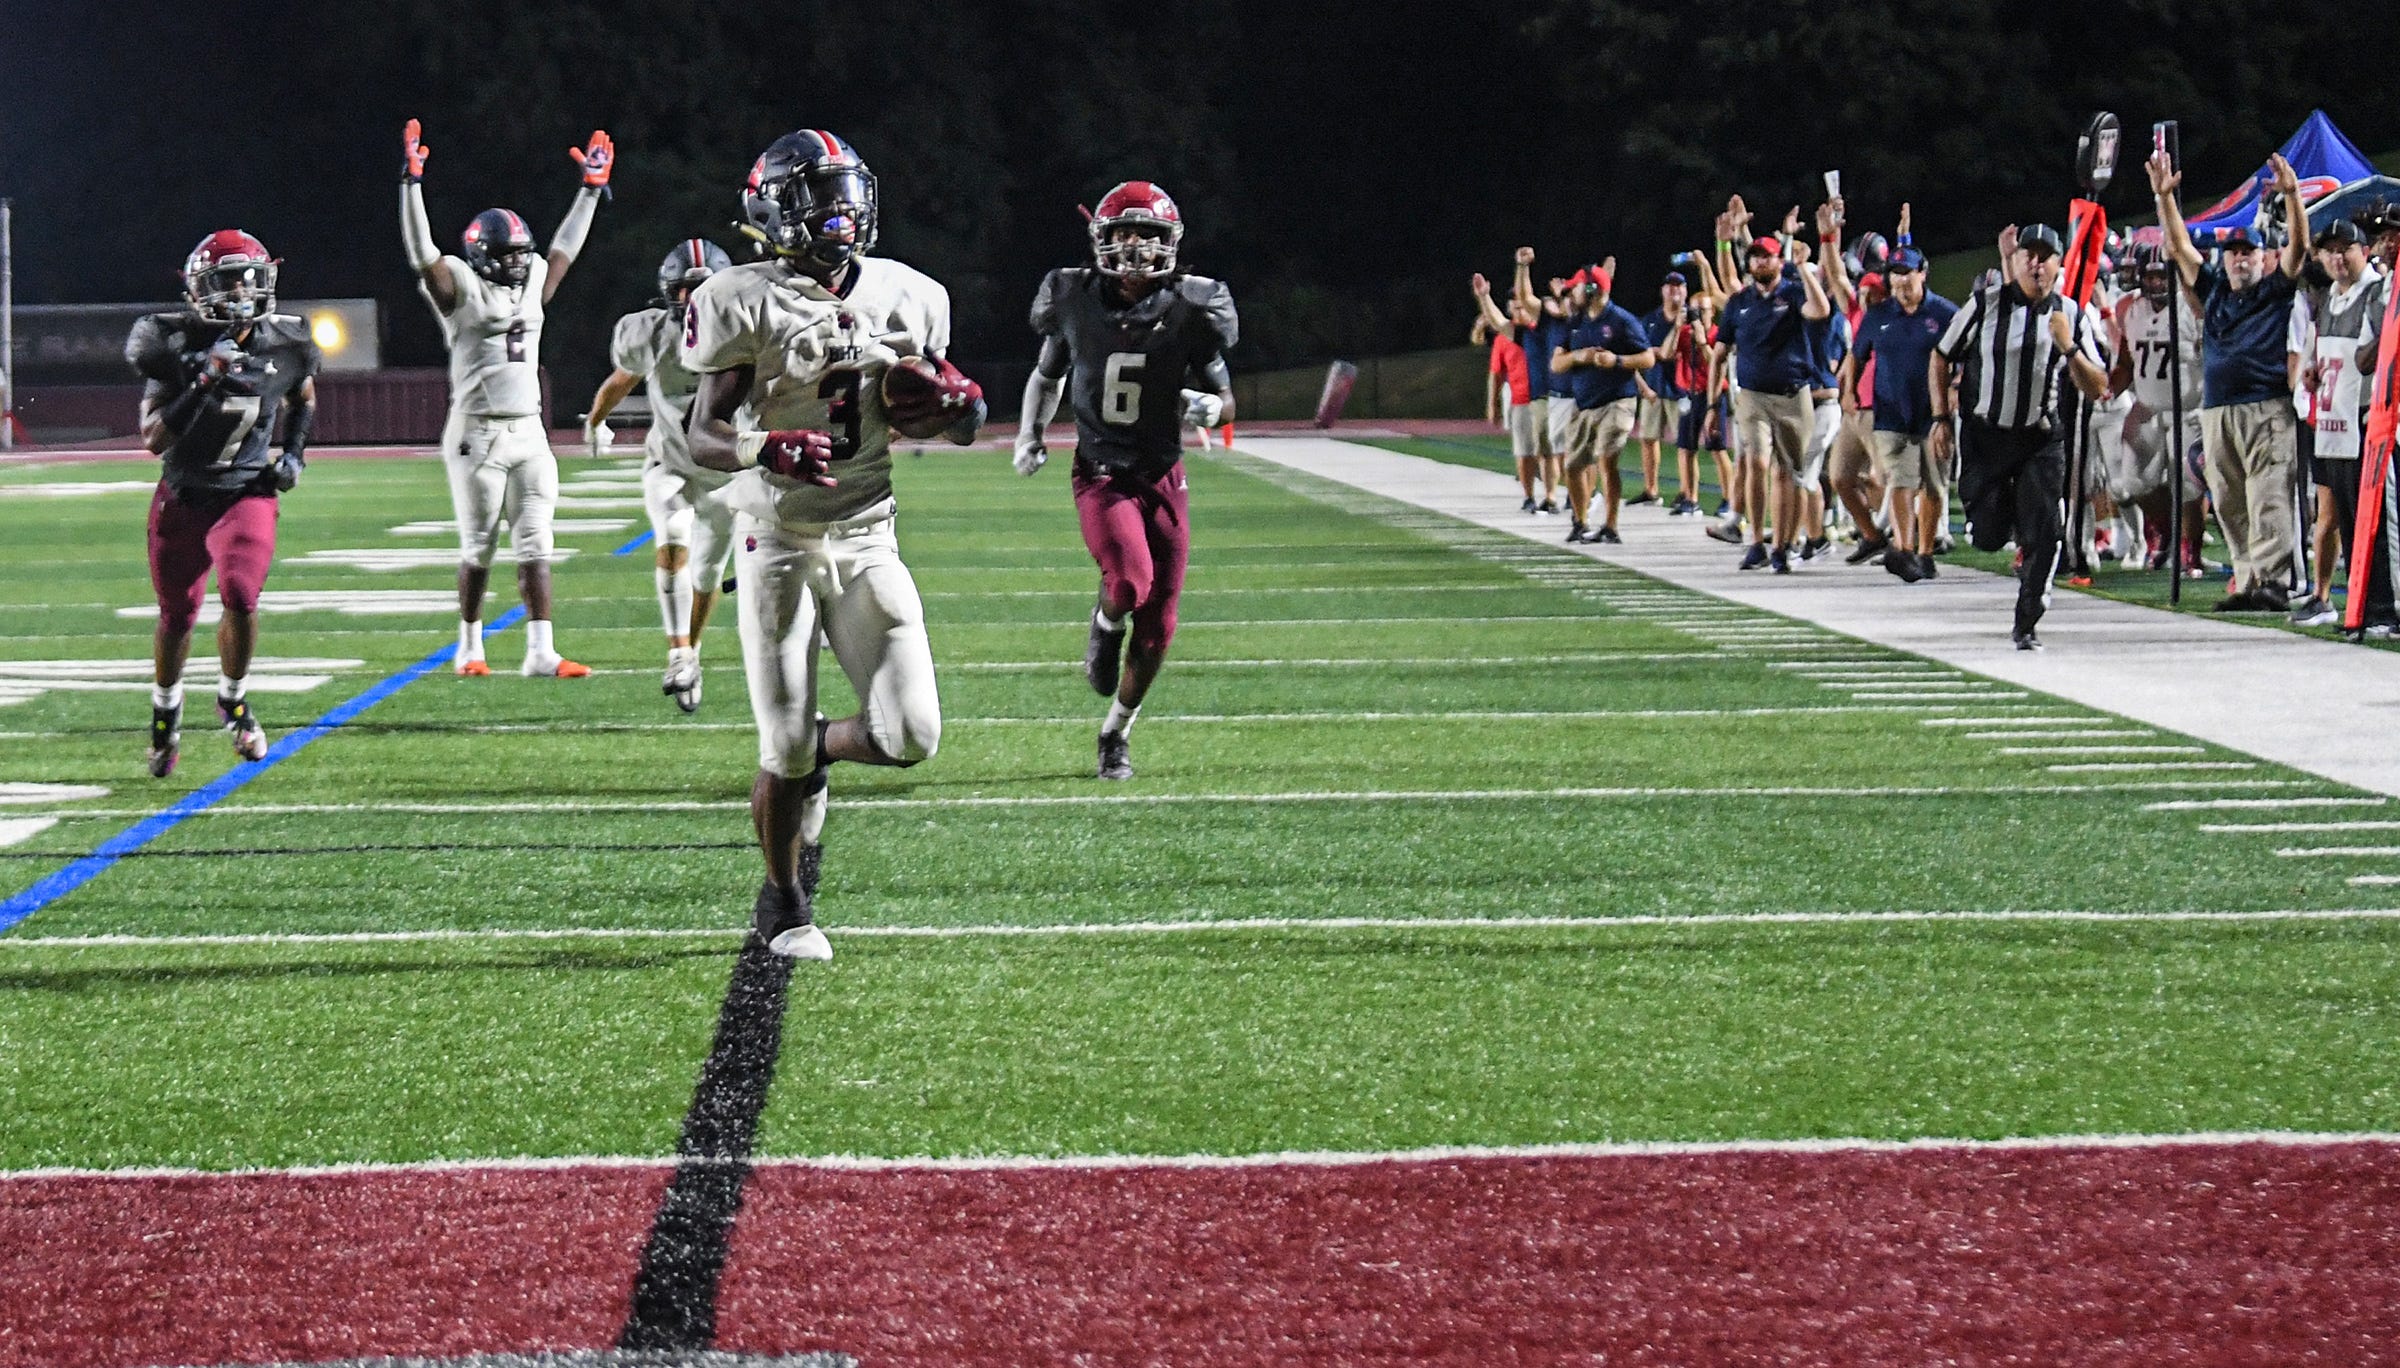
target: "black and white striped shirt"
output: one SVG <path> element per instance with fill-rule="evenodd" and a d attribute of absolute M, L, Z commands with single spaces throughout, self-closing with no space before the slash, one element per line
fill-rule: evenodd
<path fill-rule="evenodd" d="M 2075 349 L 2105 370 L 2106 362 L 2093 315 L 2056 291 L 2040 301 L 2030 301 L 2012 282 L 2004 280 L 1974 291 L 1955 315 L 1936 348 L 1955 367 L 1960 367 L 1960 408 L 1965 416 L 1997 428 L 2047 430 L 2054 425 L 2062 385 L 2067 384 L 2065 360 L 2051 333 L 2048 314 L 2062 310 L 2068 314 Z"/>

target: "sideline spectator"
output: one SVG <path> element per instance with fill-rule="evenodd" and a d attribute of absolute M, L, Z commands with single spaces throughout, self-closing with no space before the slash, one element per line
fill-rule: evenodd
<path fill-rule="evenodd" d="M 2355 223 L 2336 220 L 2318 234 L 2315 241 L 2317 257 L 2330 279 L 2318 315 L 2314 350 L 2303 379 L 2316 398 L 2314 463 L 2317 481 L 2330 497 L 2329 516 L 2344 554 L 2370 558 L 2365 623 L 2388 636 L 2400 617 L 2395 611 L 2388 537 L 2373 537 L 2365 547 L 2354 544 L 2365 422 L 2390 279 L 2370 271 L 2364 235 Z M 2322 626 L 2334 621 L 2334 611 L 2324 598 L 2335 568 L 2327 555 L 2318 562 L 2319 594 L 2293 610 L 2294 622 Z"/>
<path fill-rule="evenodd" d="M 1508 432 L 1523 497 L 1522 512 L 1533 513 L 1538 508 L 1533 489 L 1543 463 L 1530 370 L 1520 336 L 1539 322 L 1526 316 L 1521 305 L 1514 303 L 1506 314 L 1493 302 L 1489 281 L 1478 272 L 1470 280 L 1479 310 L 1478 332 L 1490 335 L 1490 360 L 1487 384 L 1487 419 Z M 1505 414 L 1500 396 L 1504 379 L 1506 392 Z"/>
<path fill-rule="evenodd" d="M 2201 302 L 2204 337 L 2202 433 L 2207 480 L 2235 562 L 2235 578 L 2218 612 L 2284 612 L 2289 606 L 2287 585 L 2292 570 L 2296 443 L 2285 349 L 2289 313 L 2306 256 L 2306 212 L 2295 173 L 2280 154 L 2270 157 L 2274 190 L 2283 200 L 2287 224 L 2294 225 L 2272 270 L 2261 260 L 2261 244 L 2250 229 L 2236 228 L 2220 236 L 2221 265 L 2205 264 L 2185 225 L 2175 194 L 2181 176 L 2162 153 L 2147 163 L 2169 258 Z"/>
<path fill-rule="evenodd" d="M 1935 575 L 1933 552 L 1949 477 L 1948 426 L 1932 393 L 1930 378 L 1936 348 L 1959 307 L 1926 289 L 1924 255 L 1913 246 L 1894 247 L 1884 269 L 1890 296 L 1864 310 L 1857 345 L 1842 372 L 1846 390 L 1857 391 L 1868 382 L 1862 373 L 1872 370 L 1871 413 L 1873 459 L 1890 491 L 1891 525 L 1888 546 L 1883 549 L 1885 570 L 1908 583 Z M 1867 547 L 1872 527 L 1861 525 L 1861 548 Z M 1932 437 L 1939 420 L 1942 438 Z"/>
<path fill-rule="evenodd" d="M 1771 237 L 1754 239 L 1747 248 L 1748 282 L 1728 300 L 1712 353 L 1712 386 L 1731 360 L 1734 380 L 1733 409 L 1745 497 L 1739 502 L 1751 517 L 1751 539 L 1740 569 L 1771 567 L 1776 574 L 1790 573 L 1789 549 L 1800 530 L 1798 477 L 1803 465 L 1813 413 L 1805 389 L 1812 370 L 1804 323 L 1830 314 L 1830 303 L 1812 277 L 1785 278 L 1783 244 Z M 1773 496 L 1773 551 L 1768 551 L 1767 509 Z"/>
<path fill-rule="evenodd" d="M 1640 397 L 1634 434 L 1640 445 L 1644 487 L 1628 504 L 1645 504 L 1658 502 L 1661 446 L 1677 437 L 1679 416 L 1687 398 L 1677 379 L 1674 344 L 1689 297 L 1688 280 L 1679 270 L 1670 270 L 1661 282 L 1659 307 L 1640 319 L 1647 340 L 1660 356 L 1659 362 L 1636 379 Z M 1695 510 L 1695 462 L 1678 453 L 1679 498 L 1669 512 L 1676 517 Z"/>
<path fill-rule="evenodd" d="M 1567 452 L 1567 487 L 1575 522 L 1566 540 L 1604 544 L 1622 543 L 1616 526 L 1621 498 L 1621 457 L 1637 416 L 1637 374 L 1656 364 L 1657 355 L 1638 319 L 1611 301 L 1612 271 L 1608 262 L 1579 271 L 1578 308 L 1566 347 L 1551 357 L 1553 376 L 1568 375 L 1575 410 Z M 1587 526 L 1596 483 L 1605 500 L 1604 522 L 1597 528 Z"/>
<path fill-rule="evenodd" d="M 1574 410 L 1571 394 L 1560 380 L 1553 362 L 1558 351 L 1568 345 L 1568 336 L 1576 306 L 1573 296 L 1585 277 L 1581 270 L 1571 277 L 1552 277 L 1548 282 L 1549 295 L 1536 299 L 1531 286 L 1530 249 L 1519 249 L 1526 259 L 1520 266 L 1515 285 L 1515 297 L 1538 311 L 1542 321 L 1534 342 L 1527 346 L 1528 363 L 1544 375 L 1549 398 L 1544 416 L 1551 455 L 1545 477 L 1567 484 L 1564 468 Z"/>
<path fill-rule="evenodd" d="M 1889 548 L 1889 532 L 1880 526 L 1877 512 L 1888 500 L 1881 467 L 1874 454 L 1873 415 L 1876 369 L 1871 355 L 1860 356 L 1867 311 L 1890 297 L 1887 275 L 1884 269 L 1864 269 L 1854 289 L 1841 243 L 1845 201 L 1836 196 L 1818 210 L 1818 225 L 1826 262 L 1828 290 L 1852 331 L 1850 354 L 1858 359 L 1854 365 L 1846 357 L 1837 377 L 1841 423 L 1830 454 L 1827 475 L 1835 496 L 1859 533 L 1857 546 L 1845 560 L 1852 565 L 1879 562 Z M 1889 255 L 1870 232 L 1862 246 L 1875 245 L 1873 267 L 1888 268 Z M 1904 241 L 1909 231 L 1909 206 L 1902 204 L 1899 232 Z M 1862 267 L 1870 261 L 1862 252 Z"/>
<path fill-rule="evenodd" d="M 2055 228 L 2037 224 L 2019 232 L 2012 226 L 2000 235 L 2005 277 L 1977 291 L 1952 319 L 1928 368 L 1937 425 L 1931 432 L 1937 460 L 1947 458 L 1948 430 L 1942 426 L 1953 367 L 1961 368 L 1960 493 L 1967 507 L 1969 530 L 1977 549 L 1995 553 L 2014 539 L 2019 551 L 2019 586 L 2011 638 L 2019 651 L 2042 650 L 2037 632 L 2063 552 L 2064 442 L 2059 416 L 2062 385 L 2069 383 L 2093 399 L 2106 392 L 2106 372 L 2097 329 L 2074 301 L 2057 293 L 2062 242 Z"/>

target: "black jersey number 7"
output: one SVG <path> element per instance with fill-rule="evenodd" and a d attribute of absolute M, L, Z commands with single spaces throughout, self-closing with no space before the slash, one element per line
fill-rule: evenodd
<path fill-rule="evenodd" d="M 861 432 L 862 408 L 859 398 L 864 378 L 863 373 L 856 370 L 838 370 L 828 374 L 819 386 L 818 397 L 828 401 L 827 420 L 831 426 L 833 441 L 831 461 L 849 460 L 857 454 Z"/>

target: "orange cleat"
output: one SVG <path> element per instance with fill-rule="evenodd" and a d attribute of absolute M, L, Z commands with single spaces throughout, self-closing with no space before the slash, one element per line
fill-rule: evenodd
<path fill-rule="evenodd" d="M 577 678 L 588 677 L 591 672 L 588 666 L 570 660 L 562 659 L 556 671 L 556 678 Z"/>
<path fill-rule="evenodd" d="M 461 677 L 487 677 L 491 672 L 486 661 L 478 659 L 462 661 L 456 666 L 456 674 Z"/>

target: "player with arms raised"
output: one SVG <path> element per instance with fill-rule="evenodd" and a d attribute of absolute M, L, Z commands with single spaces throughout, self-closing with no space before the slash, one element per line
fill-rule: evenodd
<path fill-rule="evenodd" d="M 560 656 L 554 648 L 551 615 L 552 520 L 557 494 L 557 467 L 542 420 L 539 351 L 544 312 L 580 251 L 613 169 L 614 146 L 606 132 L 595 130 L 586 146 L 569 151 L 582 170 L 582 186 L 554 235 L 546 257 L 535 252 L 531 230 L 520 216 L 504 208 L 486 209 L 463 233 L 463 256 L 444 256 L 433 243 L 420 185 L 429 149 L 420 141 L 420 123 L 411 118 L 405 127 L 400 219 L 406 252 L 450 349 L 450 408 L 441 443 L 462 544 L 458 582 L 461 622 L 455 669 L 460 676 L 486 676 L 481 613 L 501 521 L 510 523 L 519 587 L 528 618 L 523 674 L 529 677 L 583 677 L 589 669 Z"/>
<path fill-rule="evenodd" d="M 637 384 L 646 384 L 650 421 L 645 441 L 643 493 L 655 540 L 655 582 L 669 648 L 662 689 L 686 714 L 697 711 L 703 694 L 698 646 L 732 550 L 732 512 L 721 496 L 732 476 L 702 468 L 691 459 L 685 428 L 697 378 L 682 365 L 680 345 L 690 293 L 710 276 L 733 265 L 729 256 L 713 243 L 695 237 L 678 244 L 658 267 L 659 303 L 621 317 L 614 330 L 611 351 L 614 370 L 595 394 L 584 429 L 588 452 L 599 457 L 612 442 L 604 420 Z"/>
<path fill-rule="evenodd" d="M 919 591 L 897 550 L 890 459 L 892 434 L 970 444 L 986 412 L 981 389 L 942 358 L 950 342 L 951 308 L 945 288 L 915 269 L 871 254 L 879 228 L 877 181 L 852 147 L 830 132 L 804 129 L 776 140 L 754 164 L 745 192 L 745 229 L 772 257 L 718 272 L 693 292 L 686 314 L 682 365 L 700 377 L 690 416 L 689 453 L 701 468 L 736 474 L 724 493 L 736 514 L 738 604 L 749 691 L 760 742 L 751 807 L 766 872 L 753 912 L 754 933 L 774 954 L 830 960 L 831 946 L 813 921 L 830 760 L 908 767 L 932 756 L 939 742 L 940 709 Z M 858 714 L 828 722 L 816 712 L 820 630 L 861 704 Z"/>
<path fill-rule="evenodd" d="M 1072 481 L 1082 535 L 1102 574 L 1085 657 L 1086 678 L 1097 694 L 1114 697 L 1098 736 L 1098 776 L 1114 780 L 1132 778 L 1129 733 L 1173 636 L 1190 541 L 1181 423 L 1212 427 L 1233 419 L 1233 401 L 1223 354 L 1238 338 L 1238 322 L 1230 291 L 1222 282 L 1182 272 L 1176 258 L 1183 225 L 1173 199 L 1151 182 L 1133 180 L 1113 188 L 1090 217 L 1094 267 L 1055 269 L 1044 279 L 1032 308 L 1031 325 L 1043 339 L 1038 363 L 1027 383 L 1014 465 L 1029 477 L 1046 462 L 1042 433 L 1068 388 L 1078 431 Z"/>
<path fill-rule="evenodd" d="M 182 676 L 211 569 L 216 573 L 223 612 L 217 634 L 220 673 L 216 709 L 240 759 L 263 759 L 269 742 L 246 697 L 246 678 L 256 645 L 258 601 L 275 549 L 280 493 L 293 489 L 305 462 L 320 354 L 301 318 L 274 313 L 278 263 L 257 239 L 236 229 L 204 237 L 188 257 L 183 272 L 188 310 L 142 316 L 129 334 L 125 356 L 145 380 L 139 423 L 145 447 L 162 457 L 162 473 L 149 513 L 148 550 L 159 615 L 155 631 L 153 705 L 148 766 L 153 777 L 169 776 L 179 760 Z M 270 447 L 278 416 L 285 415 L 280 453 Z"/>

